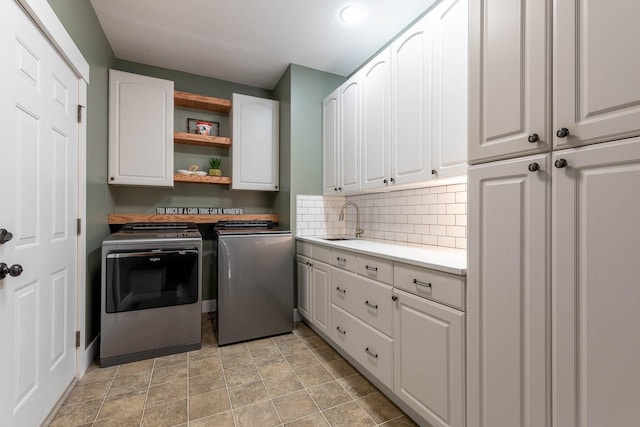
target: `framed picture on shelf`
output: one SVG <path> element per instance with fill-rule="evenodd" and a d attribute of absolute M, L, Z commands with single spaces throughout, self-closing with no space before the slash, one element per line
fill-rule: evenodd
<path fill-rule="evenodd" d="M 219 122 L 217 122 L 205 119 L 187 118 L 187 132 L 194 134 L 203 134 L 199 130 L 198 123 L 205 123 L 210 125 L 210 131 L 209 136 L 219 136 Z"/>

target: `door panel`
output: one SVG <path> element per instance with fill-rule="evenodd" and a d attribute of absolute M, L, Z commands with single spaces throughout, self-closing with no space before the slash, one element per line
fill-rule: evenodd
<path fill-rule="evenodd" d="M 640 235 L 640 202 L 637 195 L 640 184 L 640 138 L 555 153 L 554 159 L 566 159 L 567 167 L 553 170 L 553 293 L 553 397 L 554 426 L 612 426 L 637 424 L 637 385 L 640 380 L 640 334 L 640 312 L 638 308 L 640 290 L 638 286 L 640 250 L 636 241 Z"/>
<path fill-rule="evenodd" d="M 554 11 L 554 30 L 555 34 L 554 57 L 559 59 L 554 62 L 554 148 L 565 148 L 633 136 L 640 134 L 640 87 L 637 83 L 640 72 L 640 56 L 631 53 L 637 49 L 637 41 L 640 37 L 640 29 L 637 24 L 637 19 L 640 14 L 640 4 L 636 2 L 622 1 L 581 0 L 575 1 L 557 2 Z M 565 138 L 555 137 L 555 130 L 565 127 L 571 134 Z"/>
<path fill-rule="evenodd" d="M 330 296 L 329 292 L 330 280 L 330 268 L 327 264 L 321 263 L 317 261 L 313 261 L 312 274 L 312 287 L 313 291 L 312 300 L 312 323 L 320 329 L 324 334 L 330 335 L 330 319 L 329 315 L 330 307 Z"/>
<path fill-rule="evenodd" d="M 339 88 L 340 92 L 340 139 L 339 163 L 340 167 L 339 180 L 343 192 L 358 191 L 361 187 L 360 175 L 361 155 L 361 144 L 360 90 L 359 73 Z"/>
<path fill-rule="evenodd" d="M 339 123 L 339 109 L 338 94 L 340 89 L 337 89 L 323 101 L 323 195 L 337 194 L 338 188 L 338 172 L 339 168 L 337 152 L 339 143 L 338 139 Z"/>

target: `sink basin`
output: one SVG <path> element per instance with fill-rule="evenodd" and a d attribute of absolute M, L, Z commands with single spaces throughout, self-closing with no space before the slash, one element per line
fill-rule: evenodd
<path fill-rule="evenodd" d="M 321 237 L 322 240 L 333 241 L 342 241 L 351 240 L 355 240 L 355 238 L 347 237 Z"/>

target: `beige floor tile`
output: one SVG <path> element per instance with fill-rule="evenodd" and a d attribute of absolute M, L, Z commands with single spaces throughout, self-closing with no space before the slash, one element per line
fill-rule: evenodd
<path fill-rule="evenodd" d="M 214 391 L 219 389 L 226 388 L 225 379 L 222 371 L 215 371 L 209 375 L 203 375 L 189 378 L 188 389 L 189 387 L 189 396 L 193 396 L 199 394 Z"/>
<path fill-rule="evenodd" d="M 149 387 L 150 373 L 139 373 L 141 374 L 129 375 L 115 378 L 107 395 L 110 397 L 129 392 L 143 389 L 145 390 Z"/>
<path fill-rule="evenodd" d="M 150 387 L 148 393 L 146 404 L 146 408 L 158 405 L 178 400 L 184 400 L 187 396 L 187 379 L 183 379 L 175 382 L 166 383 Z"/>
<path fill-rule="evenodd" d="M 199 350 L 189 352 L 188 356 L 189 362 L 197 360 L 205 359 L 214 357 L 218 357 L 218 347 L 203 347 Z"/>
<path fill-rule="evenodd" d="M 296 338 L 296 340 L 294 340 L 278 343 L 277 345 L 280 350 L 285 356 L 308 350 L 307 347 L 303 342 Z"/>
<path fill-rule="evenodd" d="M 119 411 L 118 413 L 111 417 L 97 420 L 93 425 L 95 427 L 128 427 L 139 426 L 143 413 L 142 408 L 138 410 L 127 410 Z"/>
<path fill-rule="evenodd" d="M 229 411 L 231 410 L 229 395 L 226 389 L 222 389 L 216 391 L 197 395 L 189 398 L 189 417 L 191 421 Z"/>
<path fill-rule="evenodd" d="M 290 422 L 285 424 L 285 427 L 328 427 L 329 425 L 322 413 L 318 412 L 309 416 Z"/>
<path fill-rule="evenodd" d="M 313 330 L 303 323 L 301 322 L 295 325 L 294 333 L 298 336 L 300 337 L 311 336 L 317 335 Z"/>
<path fill-rule="evenodd" d="M 120 365 L 118 369 L 117 376 L 118 377 L 129 375 L 139 374 L 144 373 L 150 373 L 154 365 L 154 359 L 148 359 L 147 360 L 143 360 Z"/>
<path fill-rule="evenodd" d="M 306 388 L 332 381 L 335 379 L 322 365 L 319 364 L 309 367 L 295 370 L 296 374 L 302 383 L 305 388 Z"/>
<path fill-rule="evenodd" d="M 321 410 L 333 407 L 352 400 L 351 396 L 347 393 L 337 381 L 333 381 L 324 384 L 306 389 L 309 394 Z"/>
<path fill-rule="evenodd" d="M 101 398 L 96 400 L 88 401 L 75 404 L 62 406 L 58 412 L 50 425 L 52 427 L 62 427 L 77 426 L 94 421 L 103 401 Z"/>
<path fill-rule="evenodd" d="M 174 354 L 161 357 L 155 359 L 155 368 L 170 366 L 178 364 L 182 364 L 187 362 L 187 353 L 177 353 L 179 354 Z"/>
<path fill-rule="evenodd" d="M 113 380 L 107 379 L 109 380 L 98 381 L 85 384 L 77 384 L 70 393 L 64 404 L 71 404 L 83 402 L 98 399 L 103 399 L 107 394 Z"/>
<path fill-rule="evenodd" d="M 187 364 L 186 363 L 182 364 L 156 368 L 154 368 L 152 377 L 151 382 L 151 386 L 172 382 L 187 378 Z"/>
<path fill-rule="evenodd" d="M 274 345 L 271 347 L 267 347 L 255 349 L 250 350 L 252 356 L 255 363 L 281 358 L 283 355 L 281 351 Z"/>
<path fill-rule="evenodd" d="M 216 336 L 208 336 L 206 335 L 201 338 L 201 341 L 202 347 L 217 347 L 218 345 L 217 341 L 215 337 Z"/>
<path fill-rule="evenodd" d="M 362 397 L 378 391 L 378 389 L 363 376 L 360 374 L 356 374 L 351 376 L 345 377 L 338 379 L 338 382 L 355 398 Z"/>
<path fill-rule="evenodd" d="M 319 409 L 310 397 L 307 392 L 303 390 L 292 394 L 273 399 L 273 402 L 280 417 L 283 423 L 298 419 L 314 413 L 317 413 Z"/>
<path fill-rule="evenodd" d="M 97 417 L 97 419 L 101 419 L 114 417 L 125 411 L 136 411 L 142 413 L 142 409 L 144 408 L 147 391 L 146 389 L 141 389 L 136 391 L 125 393 L 106 399 L 103 404 Z"/>
<path fill-rule="evenodd" d="M 232 410 L 227 412 L 189 422 L 189 427 L 235 427 L 235 425 Z"/>
<path fill-rule="evenodd" d="M 244 343 L 237 343 L 239 344 L 235 344 L 225 345 L 218 348 L 219 353 L 221 356 L 226 355 L 234 354 L 244 352 L 248 350 L 247 345 Z"/>
<path fill-rule="evenodd" d="M 361 427 L 376 426 L 376 424 L 358 404 L 352 401 L 348 403 L 323 411 L 323 413 L 332 427 Z"/>
<path fill-rule="evenodd" d="M 243 351 L 235 353 L 229 354 L 221 354 L 220 357 L 222 363 L 223 369 L 227 369 L 236 368 L 254 363 L 251 354 L 248 349 L 245 348 Z"/>
<path fill-rule="evenodd" d="M 258 381 L 245 384 L 239 386 L 231 387 L 228 390 L 233 408 L 238 408 L 243 406 L 250 405 L 263 400 L 268 400 L 269 396 L 265 387 L 262 381 Z"/>
<path fill-rule="evenodd" d="M 105 368 L 101 368 L 96 365 L 92 365 L 85 373 L 81 379 L 79 380 L 78 385 L 82 385 L 87 384 L 94 382 L 99 382 L 108 380 L 112 380 L 115 376 L 118 366 L 114 366 Z"/>
<path fill-rule="evenodd" d="M 310 349 L 317 349 L 325 347 L 329 346 L 327 345 L 329 344 L 320 337 L 316 335 L 310 335 L 312 336 L 308 336 L 300 337 L 300 340 L 306 344 Z"/>
<path fill-rule="evenodd" d="M 295 354 L 284 356 L 294 370 L 320 364 L 320 360 L 314 356 L 312 352 L 307 349 L 303 351 Z"/>
<path fill-rule="evenodd" d="M 191 377 L 210 374 L 214 372 L 221 371 L 222 367 L 219 357 L 215 356 L 216 357 L 203 358 L 198 360 L 194 360 L 190 361 L 188 365 L 189 377 Z"/>
<path fill-rule="evenodd" d="M 271 338 L 272 340 L 276 345 L 282 343 L 292 341 L 297 341 L 298 339 L 296 335 L 292 333 L 286 333 L 288 334 L 279 335 Z"/>
<path fill-rule="evenodd" d="M 390 421 L 381 424 L 381 426 L 388 427 L 418 427 L 418 425 L 407 416 L 406 415 L 401 417 L 400 417 Z"/>
<path fill-rule="evenodd" d="M 269 393 L 272 398 L 304 389 L 302 385 L 294 373 L 285 373 L 282 374 L 266 378 L 263 381 Z"/>
<path fill-rule="evenodd" d="M 237 368 L 227 369 L 223 372 L 226 379 L 227 385 L 229 387 L 235 386 L 251 382 L 257 381 L 261 379 L 255 364 L 249 364 L 251 365 L 242 366 Z"/>
<path fill-rule="evenodd" d="M 357 373 L 356 369 L 352 366 L 344 359 L 337 360 L 326 362 L 324 364 L 328 371 L 336 378 L 340 378 L 352 375 Z"/>
<path fill-rule="evenodd" d="M 404 414 L 393 402 L 392 402 L 380 392 L 377 392 L 358 399 L 360 405 L 375 422 L 379 424 L 396 418 Z"/>
<path fill-rule="evenodd" d="M 258 363 L 257 362 L 256 366 L 262 378 L 267 378 L 276 375 L 283 374 L 289 372 L 293 372 L 293 370 L 289 364 L 286 359 L 276 359 L 270 361 Z"/>
<path fill-rule="evenodd" d="M 281 421 L 271 401 L 265 401 L 233 410 L 237 427 L 271 427 L 280 425 Z"/>
<path fill-rule="evenodd" d="M 187 400 L 185 399 L 180 401 L 176 401 L 160 405 L 145 409 L 142 422 L 142 427 L 168 427 L 187 422 Z"/>
<path fill-rule="evenodd" d="M 313 354 L 320 360 L 323 362 L 327 362 L 329 361 L 342 359 L 339 353 L 330 347 L 322 347 L 324 348 L 314 349 Z"/>
<path fill-rule="evenodd" d="M 276 348 L 275 343 L 273 342 L 271 338 L 262 338 L 264 339 L 259 339 L 247 342 L 246 345 L 247 347 L 250 351 L 260 349 Z"/>

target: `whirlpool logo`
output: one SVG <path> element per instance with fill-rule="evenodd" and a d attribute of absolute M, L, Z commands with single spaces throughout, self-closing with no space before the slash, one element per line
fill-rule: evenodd
<path fill-rule="evenodd" d="M 152 262 L 157 262 L 161 260 L 161 258 L 157 257 L 156 257 L 149 258 L 149 261 Z"/>

